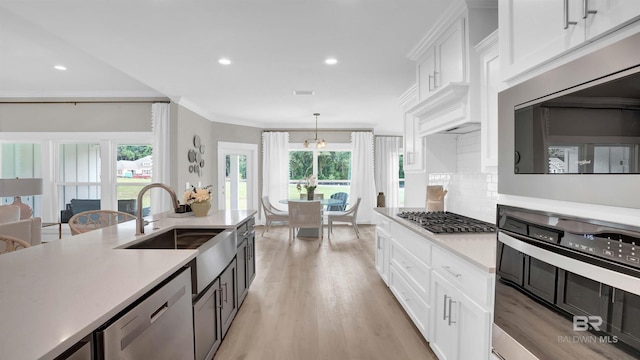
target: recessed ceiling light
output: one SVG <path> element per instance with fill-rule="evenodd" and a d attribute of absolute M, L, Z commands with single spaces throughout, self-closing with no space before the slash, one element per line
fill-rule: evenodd
<path fill-rule="evenodd" d="M 329 58 L 325 59 L 324 63 L 328 65 L 334 65 L 338 63 L 338 60 L 335 58 Z"/>
<path fill-rule="evenodd" d="M 61 65 L 56 65 L 55 64 L 54 69 L 62 71 L 68 70 L 67 69 L 65 66 Z"/>
<path fill-rule="evenodd" d="M 293 93 L 295 95 L 314 95 L 315 92 L 312 90 L 294 90 Z"/>
<path fill-rule="evenodd" d="M 225 65 L 229 65 L 231 64 L 231 60 L 227 58 L 220 58 L 218 61 L 219 64 Z"/>

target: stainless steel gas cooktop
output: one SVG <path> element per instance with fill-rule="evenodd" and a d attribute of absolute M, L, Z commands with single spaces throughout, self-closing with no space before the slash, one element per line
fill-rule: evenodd
<path fill-rule="evenodd" d="M 433 233 L 489 233 L 497 231 L 495 226 L 489 223 L 464 216 L 450 212 L 437 212 L 415 211 L 399 212 L 397 216 L 412 222 Z"/>

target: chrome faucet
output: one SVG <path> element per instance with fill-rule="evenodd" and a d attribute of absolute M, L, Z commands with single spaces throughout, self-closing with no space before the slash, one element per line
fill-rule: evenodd
<path fill-rule="evenodd" d="M 161 183 L 151 183 L 140 190 L 137 197 L 137 207 L 136 212 L 137 216 L 136 223 L 136 235 L 140 235 L 144 234 L 144 228 L 145 222 L 143 218 L 143 213 L 142 198 L 146 191 L 152 188 L 161 188 L 166 190 L 170 194 L 173 204 L 174 209 L 178 208 L 179 204 L 176 193 L 172 188 L 165 184 Z"/>

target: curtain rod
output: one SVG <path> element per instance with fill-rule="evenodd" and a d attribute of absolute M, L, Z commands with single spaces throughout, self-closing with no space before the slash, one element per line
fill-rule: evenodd
<path fill-rule="evenodd" d="M 61 101 L 8 101 L 4 101 L 0 100 L 0 104 L 62 104 L 95 103 L 169 103 L 172 101 L 166 100 L 107 100 L 103 101 L 97 100 L 85 100 L 67 101 L 69 100 Z"/>
<path fill-rule="evenodd" d="M 312 128 L 310 129 L 263 129 L 262 132 L 309 132 L 309 131 L 313 132 L 316 130 Z M 324 131 L 335 132 L 371 132 L 374 130 L 372 129 L 320 129 L 319 127 L 318 132 Z"/>

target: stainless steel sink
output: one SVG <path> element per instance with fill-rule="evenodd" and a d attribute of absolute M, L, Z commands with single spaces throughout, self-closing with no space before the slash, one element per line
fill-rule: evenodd
<path fill-rule="evenodd" d="M 198 255 L 191 265 L 192 279 L 192 291 L 194 295 L 201 293 L 209 284 L 217 278 L 231 261 L 236 254 L 237 250 L 236 245 L 236 231 L 224 229 L 174 229 L 154 236 L 126 247 L 124 249 L 185 249 L 198 250 Z"/>

